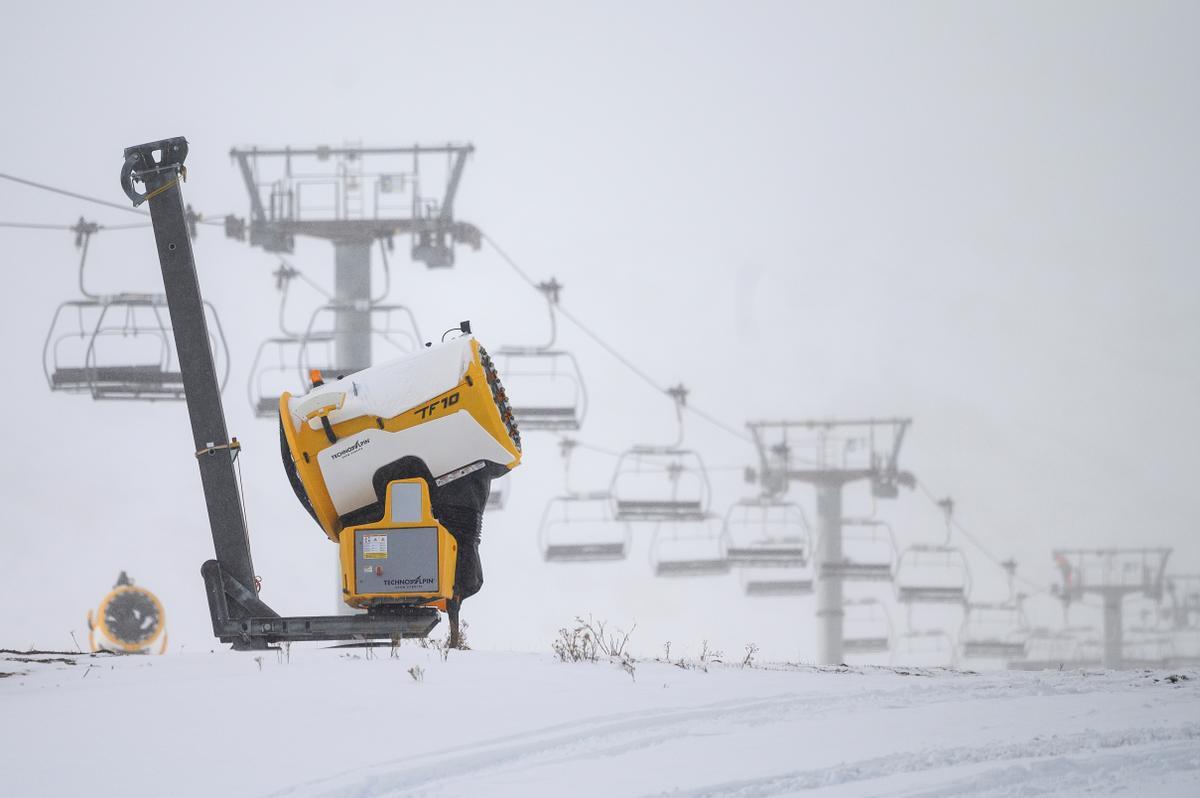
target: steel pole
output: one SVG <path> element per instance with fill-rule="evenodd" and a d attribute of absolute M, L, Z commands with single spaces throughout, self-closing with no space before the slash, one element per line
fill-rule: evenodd
<path fill-rule="evenodd" d="M 153 232 L 155 238 L 193 438 L 217 559 L 225 571 L 243 585 L 253 588 L 255 577 L 233 459 L 216 372 L 180 186 L 184 157 L 174 158 L 167 150 L 180 147 L 186 155 L 186 142 L 182 138 L 168 141 L 162 155 L 164 168 L 142 178 L 146 188 Z M 176 169 L 165 169 L 167 163 L 175 163 Z"/>
<path fill-rule="evenodd" d="M 818 532 L 819 536 L 816 576 L 816 606 L 818 631 L 817 662 L 823 665 L 837 665 L 843 663 L 843 583 L 841 571 L 842 559 L 842 480 L 827 475 L 816 483 Z"/>
<path fill-rule="evenodd" d="M 351 239 L 335 241 L 335 366 L 346 373 L 363 369 L 371 365 L 371 321 L 370 302 L 371 280 L 370 268 L 372 240 Z"/>
<path fill-rule="evenodd" d="M 1120 590 L 1105 590 L 1103 594 L 1104 600 L 1104 636 L 1103 667 L 1110 669 L 1120 669 L 1123 665 L 1123 614 L 1122 609 L 1124 592 Z"/>

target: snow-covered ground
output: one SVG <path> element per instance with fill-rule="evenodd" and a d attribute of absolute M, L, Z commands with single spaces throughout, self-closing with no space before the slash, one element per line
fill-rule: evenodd
<path fill-rule="evenodd" d="M 1200 671 L 1068 671 L 975 673 L 905 668 L 827 668 L 757 663 L 747 669 L 731 663 L 685 668 L 655 660 L 637 660 L 632 675 L 613 662 L 564 663 L 548 653 L 441 651 L 406 642 L 397 652 L 293 647 L 290 655 L 189 651 L 154 657 L 0 655 L 0 794 L 17 796 L 108 795 L 236 796 L 559 795 L 573 796 L 987 795 L 1100 794 L 1200 795 Z"/>

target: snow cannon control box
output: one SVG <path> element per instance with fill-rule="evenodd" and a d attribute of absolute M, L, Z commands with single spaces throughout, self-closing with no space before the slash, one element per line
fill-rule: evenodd
<path fill-rule="evenodd" d="M 432 515 L 428 487 L 422 478 L 390 481 L 386 489 L 384 517 L 377 522 L 344 528 L 341 532 L 339 546 L 344 601 L 351 606 L 365 608 L 382 604 L 411 603 L 421 604 L 439 601 L 453 597 L 457 549 L 456 540 Z"/>

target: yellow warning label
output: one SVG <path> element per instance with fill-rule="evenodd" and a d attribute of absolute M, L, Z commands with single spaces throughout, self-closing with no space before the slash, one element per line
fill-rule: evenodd
<path fill-rule="evenodd" d="M 364 559 L 386 559 L 388 556 L 387 535 L 383 534 L 377 535 L 371 535 L 369 534 L 362 537 L 362 555 Z"/>

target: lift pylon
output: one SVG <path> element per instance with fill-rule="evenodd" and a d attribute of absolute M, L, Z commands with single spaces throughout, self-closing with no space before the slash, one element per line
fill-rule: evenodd
<path fill-rule="evenodd" d="M 842 496 L 844 485 L 868 480 L 876 498 L 893 498 L 899 485 L 911 486 L 916 483 L 910 474 L 899 469 L 898 460 L 900 449 L 911 420 L 906 418 L 756 421 L 748 424 L 759 454 L 758 478 L 765 489 L 777 489 L 791 481 L 813 484 L 817 492 L 818 548 L 817 572 L 818 660 L 819 664 L 841 664 L 843 657 L 843 574 L 839 569 L 844 560 L 842 549 Z M 812 454 L 806 460 L 797 455 L 801 451 Z"/>
<path fill-rule="evenodd" d="M 1088 594 L 1098 595 L 1104 602 L 1104 646 L 1102 663 L 1105 668 L 1118 669 L 1123 667 L 1123 602 L 1127 596 L 1139 594 L 1155 600 L 1161 600 L 1164 594 L 1166 565 L 1171 552 L 1170 548 L 1112 548 L 1108 549 L 1089 549 L 1055 550 L 1052 555 L 1063 580 L 1058 593 L 1066 606 Z"/>

